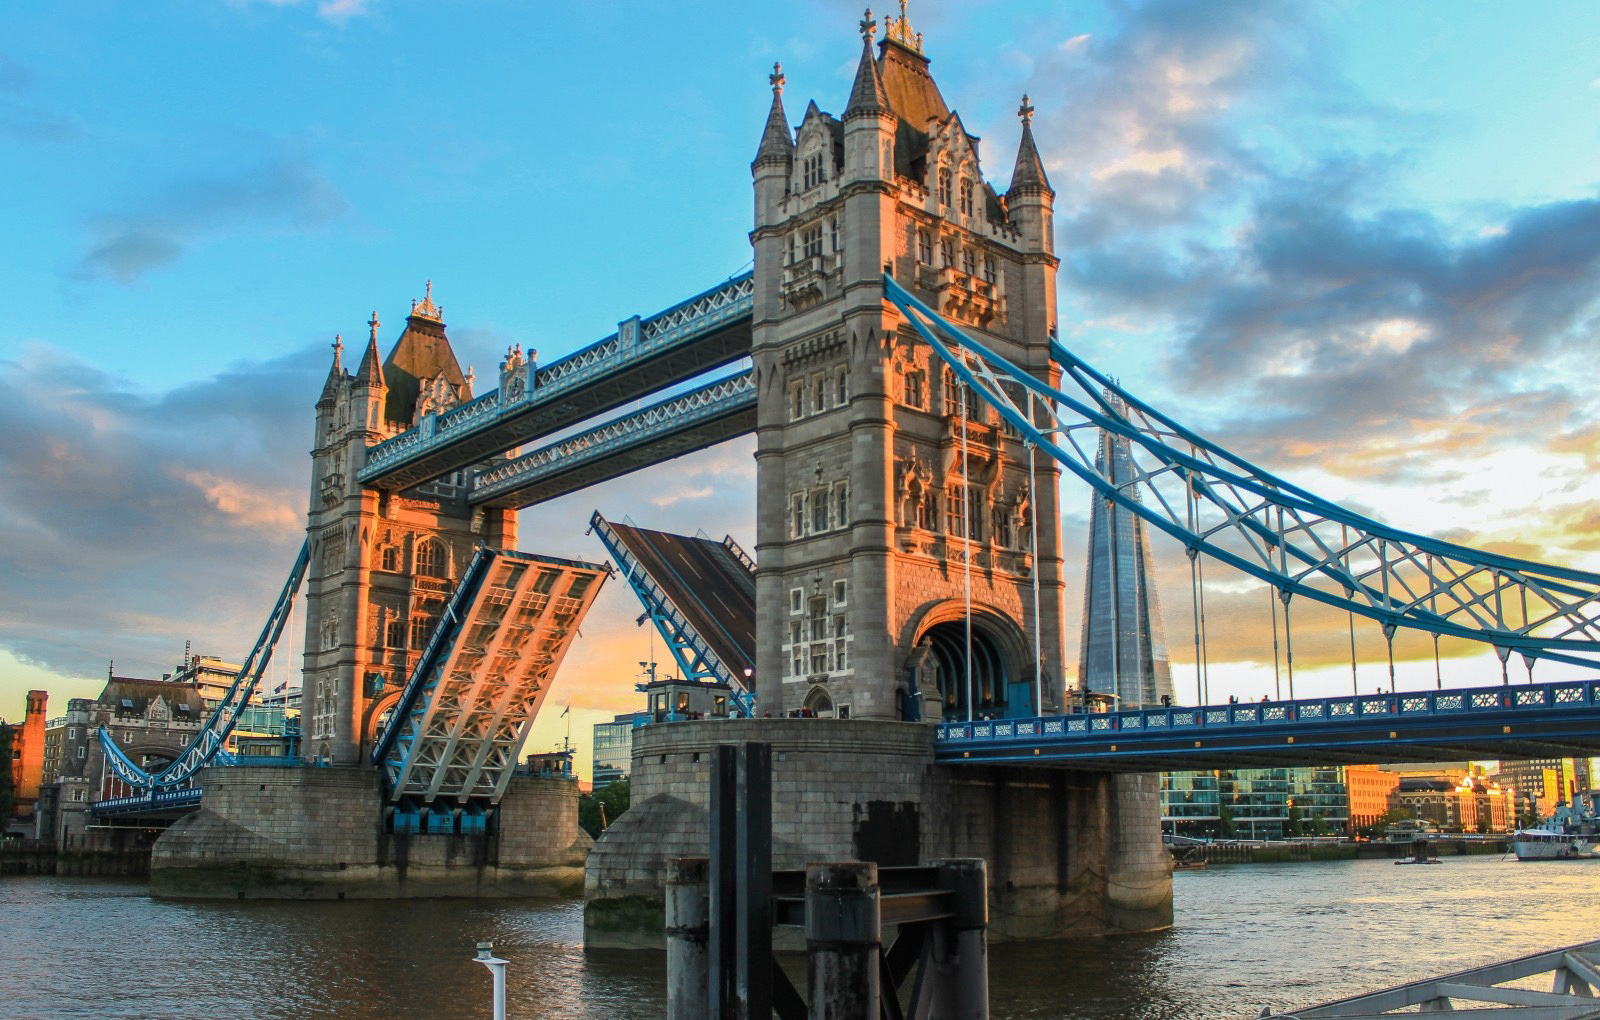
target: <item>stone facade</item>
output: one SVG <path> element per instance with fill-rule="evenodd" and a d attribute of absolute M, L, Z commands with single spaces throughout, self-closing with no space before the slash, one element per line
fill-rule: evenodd
<path fill-rule="evenodd" d="M 933 691 L 936 710 L 1003 714 L 1036 711 L 1034 685 L 1039 679 L 1046 707 L 1061 704 L 1063 665 L 1058 469 L 1047 457 L 1033 463 L 1019 436 L 967 392 L 883 295 L 886 272 L 995 351 L 1048 383 L 1057 377 L 1048 346 L 1056 328 L 1051 192 L 1026 124 L 1011 187 L 1003 194 L 983 180 L 977 143 L 939 94 L 917 35 L 902 16 L 893 20 L 875 58 L 868 31 L 850 100 L 839 119 L 811 104 L 792 133 L 782 103 L 783 75 L 773 74 L 773 104 L 752 170 L 755 195 L 753 357 L 758 390 L 757 631 L 763 635 L 756 668 L 759 710 L 777 715 L 796 709 L 866 719 L 917 718 L 922 704 L 910 690 Z M 965 621 L 970 604 L 975 671 L 967 691 Z"/>
<path fill-rule="evenodd" d="M 302 703 L 303 754 L 326 763 L 351 764 L 364 761 L 386 712 L 393 706 L 451 592 L 477 547 L 514 548 L 517 535 L 514 510 L 474 510 L 467 505 L 463 471 L 394 495 L 363 487 L 356 479 L 368 446 L 429 420 L 472 396 L 472 378 L 461 373 L 446 336 L 441 310 L 430 296 L 414 304 L 405 328 L 388 357 L 379 363 L 377 314 L 369 322 L 369 344 L 354 375 L 343 369 L 339 345 L 317 406 L 307 530 L 311 556 L 306 579 L 307 616 Z"/>
<path fill-rule="evenodd" d="M 203 807 L 172 825 L 155 844 L 151 862 L 151 894 L 174 898 L 306 899 L 543 896 L 573 894 L 579 889 L 589 840 L 577 826 L 577 784 L 569 779 L 516 778 L 499 806 L 498 831 L 483 835 L 398 833 L 384 832 L 379 772 L 370 768 L 293 768 L 236 766 L 202 771 Z"/>
<path fill-rule="evenodd" d="M 1170 858 L 1159 841 L 1160 789 L 1154 776 L 1117 776 L 1012 767 L 947 768 L 932 765 L 932 727 L 918 723 L 796 719 L 698 720 L 647 726 L 635 731 L 632 779 L 634 806 L 601 836 L 587 860 L 585 944 L 596 946 L 661 945 L 665 872 L 672 858 L 708 856 L 710 774 L 717 744 L 761 741 L 773 745 L 773 867 L 796 870 L 818 860 L 865 859 L 884 865 L 907 865 L 954 857 L 980 857 L 988 861 L 992 938 L 1039 938 L 1154 930 L 1171 925 Z"/>

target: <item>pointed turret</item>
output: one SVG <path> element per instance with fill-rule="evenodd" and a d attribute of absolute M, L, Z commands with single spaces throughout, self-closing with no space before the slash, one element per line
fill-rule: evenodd
<path fill-rule="evenodd" d="M 377 389 L 385 385 L 381 365 L 381 357 L 376 339 L 380 324 L 375 310 L 369 322 L 369 342 L 355 377 L 356 385 Z"/>
<path fill-rule="evenodd" d="M 332 346 L 334 353 L 328 376 L 316 406 L 319 408 L 332 406 L 336 401 L 339 384 L 343 377 L 343 371 L 341 363 L 342 345 L 342 337 L 336 334 L 336 338 Z"/>
<path fill-rule="evenodd" d="M 775 63 L 773 72 L 769 77 L 773 98 L 759 148 L 751 169 L 765 165 L 793 166 L 794 143 L 781 99 L 785 78 L 779 63 Z"/>
<path fill-rule="evenodd" d="M 382 365 L 381 381 L 386 388 L 383 409 L 385 421 L 414 424 L 417 401 L 425 383 L 440 377 L 456 396 L 464 390 L 466 381 L 448 340 L 442 316 L 444 310 L 431 299 L 431 280 L 422 300 L 413 300 L 411 314 L 407 317 L 406 328 Z"/>
<path fill-rule="evenodd" d="M 850 96 L 843 119 L 847 121 L 858 116 L 874 115 L 889 111 L 889 100 L 872 54 L 872 44 L 876 27 L 876 23 L 869 8 L 860 23 L 863 45 L 863 49 Z"/>
<path fill-rule="evenodd" d="M 1018 112 L 1022 120 L 1022 132 L 1011 184 L 1007 194 L 1008 199 L 1013 196 L 1035 194 L 1045 194 L 1053 197 L 1054 193 L 1050 185 L 1031 131 L 1031 121 L 1034 110 L 1025 94 Z"/>

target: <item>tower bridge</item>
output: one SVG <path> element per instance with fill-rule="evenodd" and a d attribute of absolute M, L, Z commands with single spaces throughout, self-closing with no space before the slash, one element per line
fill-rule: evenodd
<path fill-rule="evenodd" d="M 305 555 L 304 747 L 369 815 L 380 868 L 392 839 L 478 835 L 511 832 L 507 770 L 602 575 L 599 568 L 519 553 L 516 511 L 750 431 L 756 433 L 756 556 L 708 551 L 595 516 L 594 526 L 689 675 L 729 682 L 748 718 L 643 727 L 635 743 L 634 805 L 587 858 L 589 940 L 630 939 L 629 926 L 660 902 L 666 858 L 705 853 L 708 754 L 722 741 L 764 739 L 776 749 L 775 859 L 780 867 L 850 856 L 896 865 L 938 856 L 988 858 L 1001 935 L 1143 930 L 1171 921 L 1170 870 L 1158 839 L 1159 797 L 1149 770 L 1253 762 L 1495 749 L 1600 749 L 1600 696 L 1591 682 L 1518 688 L 1512 704 L 1461 691 L 1243 706 L 1158 706 L 1147 684 L 1114 690 L 1115 712 L 1085 714 L 1065 681 L 1061 480 L 1070 473 L 1106 505 L 1181 543 L 1192 564 L 1220 561 L 1273 587 L 1285 615 L 1307 598 L 1377 623 L 1389 640 L 1401 628 L 1481 642 L 1499 654 L 1592 667 L 1600 657 L 1600 577 L 1415 536 L 1346 510 L 1233 455 L 1120 387 L 1058 342 L 1052 188 L 1038 152 L 1027 97 L 1006 190 L 984 177 L 979 143 L 944 99 L 904 7 L 883 26 L 865 17 L 853 86 L 838 117 L 812 102 L 791 128 L 780 67 L 752 165 L 754 269 L 543 366 L 533 351 L 509 350 L 492 391 L 477 395 L 450 348 L 442 309 L 426 293 L 385 357 L 376 313 L 357 370 L 346 371 L 339 342 L 317 408 Z M 558 621 L 528 603 L 524 584 L 547 568 L 571 605 Z M 195 828 L 169 846 L 172 869 L 205 859 L 221 836 Z M 216 778 L 233 825 L 252 811 L 245 782 Z M 328 810 L 308 769 L 304 810 Z M 653 403 L 603 421 L 625 403 Z M 802 708 L 833 719 L 789 719 Z"/>

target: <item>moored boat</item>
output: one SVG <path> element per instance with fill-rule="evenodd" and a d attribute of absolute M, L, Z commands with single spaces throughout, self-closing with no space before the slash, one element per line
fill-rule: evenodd
<path fill-rule="evenodd" d="M 1513 835 L 1513 847 L 1518 861 L 1547 860 L 1595 859 L 1600 857 L 1585 836 L 1542 829 L 1519 829 Z"/>

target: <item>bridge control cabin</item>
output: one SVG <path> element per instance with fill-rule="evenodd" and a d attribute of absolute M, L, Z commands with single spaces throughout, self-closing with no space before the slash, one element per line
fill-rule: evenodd
<path fill-rule="evenodd" d="M 647 696 L 647 709 L 643 723 L 658 723 L 705 719 L 730 718 L 733 693 L 728 685 L 719 682 L 663 678 L 639 684 L 636 689 Z"/>

